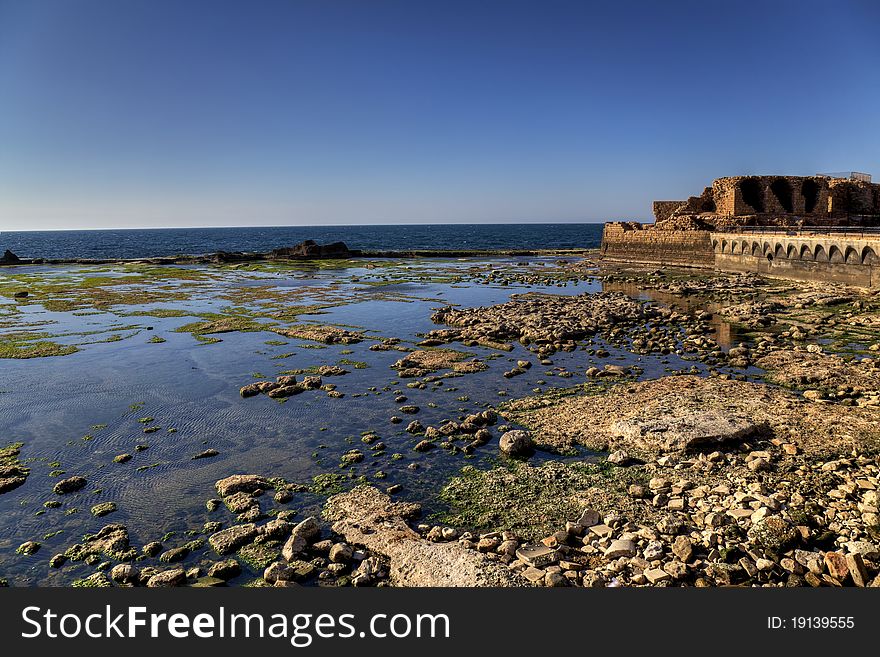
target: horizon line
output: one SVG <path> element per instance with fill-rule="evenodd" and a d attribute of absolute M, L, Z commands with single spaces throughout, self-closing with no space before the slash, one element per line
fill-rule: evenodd
<path fill-rule="evenodd" d="M 625 221 L 622 219 L 601 219 L 597 220 L 551 221 L 472 222 L 421 222 L 375 223 L 364 224 L 360 223 L 300 224 L 275 224 L 251 226 L 242 225 L 182 226 L 147 226 L 60 228 L 42 228 L 0 229 L 0 236 L 4 233 L 99 231 L 134 230 L 174 230 L 247 229 L 282 228 L 332 228 L 413 226 L 504 226 L 527 225 L 597 225 L 606 223 L 610 221 Z M 649 220 L 629 218 L 625 220 L 641 222 Z"/>

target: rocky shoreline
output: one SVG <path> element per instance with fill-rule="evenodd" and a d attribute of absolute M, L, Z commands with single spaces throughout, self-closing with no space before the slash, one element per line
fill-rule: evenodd
<path fill-rule="evenodd" d="M 81 563 L 95 572 L 76 580 L 74 586 L 283 586 L 306 585 L 339 586 L 880 586 L 880 459 L 880 296 L 866 291 L 766 281 L 756 276 L 706 276 L 640 269 L 596 272 L 583 260 L 550 271 L 501 269 L 473 274 L 475 282 L 501 287 L 509 281 L 565 281 L 570 276 L 600 276 L 607 290 L 588 294 L 515 293 L 499 303 L 472 307 L 445 304 L 432 310 L 433 327 L 409 342 L 341 325 L 291 322 L 289 326 L 268 325 L 272 335 L 344 348 L 343 355 L 368 339 L 367 352 L 396 352 L 385 364 L 385 390 L 395 402 L 388 429 L 363 432 L 361 441 L 369 450 L 346 446 L 338 465 L 344 471 L 364 463 L 420 470 L 411 454 L 438 459 L 497 454 L 489 469 L 467 465 L 441 483 L 442 513 L 405 500 L 407 489 L 329 473 L 333 486 L 307 485 L 255 474 L 232 474 L 217 481 L 200 529 L 135 546 L 124 523 L 111 523 L 50 557 L 37 539 L 18 545 L 19 556 L 47 560 L 53 569 Z M 339 389 L 364 363 L 340 360 L 233 384 L 243 399 L 263 395 L 274 402 L 348 398 Z M 466 408 L 460 395 L 456 415 L 431 425 L 407 391 L 435 391 L 460 376 L 495 377 L 500 382 L 536 377 L 534 392 Z M 15 443 L 0 452 L 0 493 L 24 486 L 30 472 Z M 185 326 L 196 335 L 261 329 L 238 316 Z M 47 510 L 92 485 L 76 473 L 55 482 Z M 289 503 L 318 490 L 324 507 L 302 519 Z M 118 505 L 106 500 L 91 507 L 94 518 L 116 513 Z M 739 338 L 722 347 L 719 317 Z M 143 417 L 143 434 L 159 430 L 151 417 Z M 192 460 L 216 457 L 219 450 L 203 448 Z M 647 360 L 668 366 L 646 377 Z M 112 459 L 119 465 L 132 459 L 127 452 Z M 301 254 L 284 251 L 274 257 L 297 259 Z M 502 368 L 490 366 L 496 357 L 510 361 Z M 383 462 L 388 442 L 396 452 Z"/>
<path fill-rule="evenodd" d="M 121 264 L 180 265 L 240 264 L 279 261 L 301 261 L 332 259 L 348 259 L 363 260 L 392 258 L 397 259 L 531 256 L 586 255 L 596 249 L 506 249 L 502 250 L 458 249 L 435 250 L 425 249 L 399 250 L 370 250 L 350 249 L 342 242 L 325 245 L 319 245 L 310 240 L 291 247 L 282 247 L 266 252 L 232 252 L 222 251 L 206 254 L 190 254 L 137 258 L 64 258 L 20 257 L 8 250 L 0 259 L 0 266 L 45 265 L 98 265 Z"/>

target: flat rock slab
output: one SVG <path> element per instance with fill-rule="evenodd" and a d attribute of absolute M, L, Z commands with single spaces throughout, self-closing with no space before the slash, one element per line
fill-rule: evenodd
<path fill-rule="evenodd" d="M 558 552 L 544 545 L 534 545 L 532 546 L 526 546 L 521 548 L 516 551 L 516 556 L 521 560 L 530 566 L 537 568 L 543 568 L 557 561 L 559 557 Z"/>
<path fill-rule="evenodd" d="M 681 451 L 741 441 L 768 430 L 769 426 L 766 422 L 758 421 L 746 416 L 735 414 L 726 415 L 716 411 L 694 411 L 686 409 L 670 409 L 667 414 L 657 417 L 652 409 L 626 419 L 616 421 L 611 424 L 611 433 L 644 449 L 666 452 Z"/>
<path fill-rule="evenodd" d="M 532 438 L 539 447 L 566 448 L 578 445 L 601 451 L 626 450 L 635 456 L 652 455 L 673 447 L 706 445 L 710 450 L 717 439 L 719 445 L 734 444 L 744 436 L 760 431 L 763 437 L 779 437 L 796 446 L 800 453 L 828 457 L 850 452 L 855 448 L 873 453 L 880 444 L 880 409 L 873 407 L 860 408 L 835 404 L 817 404 L 787 390 L 765 384 L 691 375 L 677 375 L 635 383 L 621 383 L 600 394 L 569 395 L 560 399 L 537 396 L 514 400 L 505 405 L 505 419 L 530 427 Z"/>
<path fill-rule="evenodd" d="M 434 543 L 424 539 L 407 525 L 406 520 L 421 511 L 418 505 L 392 502 L 388 496 L 374 487 L 360 486 L 348 492 L 332 496 L 324 508 L 324 518 L 335 522 L 332 529 L 344 537 L 349 544 L 362 546 L 389 559 L 391 581 L 398 586 L 456 587 L 495 586 L 527 586 L 528 582 L 502 564 L 491 561 L 478 552 L 463 547 L 458 542 Z"/>

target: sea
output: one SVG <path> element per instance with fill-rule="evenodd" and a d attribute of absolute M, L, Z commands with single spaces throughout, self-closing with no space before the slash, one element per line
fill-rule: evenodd
<path fill-rule="evenodd" d="M 596 248 L 601 244 L 602 223 L 524 223 L 520 224 L 441 224 L 253 227 L 33 231 L 0 231 L 0 253 L 8 249 L 22 258 L 48 258 L 57 259 L 90 258 L 98 259 L 163 257 L 179 255 L 199 255 L 221 251 L 236 252 L 265 252 L 311 239 L 321 244 L 342 241 L 351 249 L 370 250 L 441 250 L 454 249 L 483 250 Z"/>

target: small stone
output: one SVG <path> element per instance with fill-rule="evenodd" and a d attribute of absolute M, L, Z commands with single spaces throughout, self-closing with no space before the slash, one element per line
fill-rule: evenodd
<path fill-rule="evenodd" d="M 613 541 L 605 551 L 604 556 L 609 559 L 616 559 L 622 557 L 632 557 L 636 555 L 637 551 L 636 545 L 632 540 L 626 539 L 618 539 Z"/>
<path fill-rule="evenodd" d="M 338 543 L 333 545 L 329 552 L 329 558 L 332 563 L 346 563 L 351 560 L 353 553 L 352 547 L 346 543 Z"/>
<path fill-rule="evenodd" d="M 551 588 L 567 586 L 567 581 L 564 575 L 560 572 L 555 571 L 553 572 L 545 572 L 544 585 Z"/>
<path fill-rule="evenodd" d="M 600 524 L 601 517 L 598 511 L 591 508 L 587 508 L 582 513 L 577 522 L 578 525 L 587 528 Z"/>
<path fill-rule="evenodd" d="M 225 581 L 233 578 L 241 574 L 241 568 L 239 562 L 233 559 L 214 563 L 209 569 L 207 573 L 208 576 L 218 578 Z"/>
<path fill-rule="evenodd" d="M 653 585 L 654 585 L 671 580 L 671 574 L 660 568 L 652 568 L 645 571 L 644 574 L 647 580 Z"/>
<path fill-rule="evenodd" d="M 677 557 L 684 563 L 688 563 L 691 559 L 693 555 L 693 545 L 691 540 L 686 536 L 680 535 L 673 541 L 672 550 L 673 554 Z"/>
<path fill-rule="evenodd" d="M 115 581 L 121 583 L 131 583 L 137 580 L 139 572 L 136 568 L 129 564 L 117 564 L 110 570 L 110 577 Z"/>
<path fill-rule="evenodd" d="M 851 576 L 854 584 L 858 587 L 866 587 L 869 579 L 866 567 L 863 559 L 861 555 L 856 553 L 846 555 L 846 562 L 850 576 Z"/>
<path fill-rule="evenodd" d="M 156 588 L 173 587 L 178 586 L 184 583 L 186 579 L 186 574 L 183 568 L 176 568 L 169 570 L 160 572 L 151 576 L 147 582 L 146 586 L 152 588 Z"/>
<path fill-rule="evenodd" d="M 532 546 L 525 546 L 516 550 L 516 557 L 528 565 L 537 568 L 545 567 L 556 562 L 559 557 L 558 552 L 544 545 L 534 545 Z"/>

